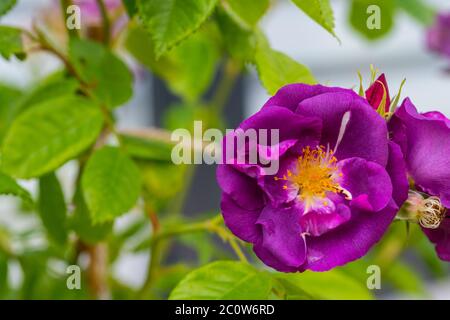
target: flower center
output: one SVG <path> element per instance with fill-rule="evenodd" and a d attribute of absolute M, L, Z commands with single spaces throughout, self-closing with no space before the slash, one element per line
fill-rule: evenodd
<path fill-rule="evenodd" d="M 446 208 L 442 204 L 438 197 L 433 196 L 426 198 L 419 193 L 414 191 L 410 191 L 409 196 L 406 202 L 406 210 L 408 214 L 410 220 L 418 222 L 422 227 L 430 229 L 435 229 L 439 227 L 446 215 Z"/>
<path fill-rule="evenodd" d="M 312 206 L 317 200 L 321 199 L 323 205 L 328 206 L 327 192 L 344 193 L 347 198 L 351 198 L 350 193 L 341 187 L 337 181 L 337 178 L 342 176 L 337 167 L 337 160 L 334 154 L 333 150 L 327 150 L 322 146 L 313 149 L 307 147 L 302 150 L 302 155 L 298 157 L 293 171 L 287 169 L 287 174 L 281 178 L 275 177 L 275 180 L 283 180 L 290 183 L 283 185 L 284 189 L 294 188 L 298 190 L 298 197 L 305 203 L 307 208 Z"/>

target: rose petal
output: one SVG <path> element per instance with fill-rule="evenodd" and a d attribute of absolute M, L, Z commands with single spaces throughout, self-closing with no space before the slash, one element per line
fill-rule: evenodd
<path fill-rule="evenodd" d="M 440 259 L 450 262 L 450 218 L 446 218 L 441 224 L 438 229 L 422 229 L 432 243 L 433 242 L 436 246 L 436 251 Z"/>
<path fill-rule="evenodd" d="M 275 106 L 283 107 L 295 111 L 299 103 L 308 98 L 314 97 L 314 96 L 329 92 L 344 92 L 347 90 L 342 88 L 334 87 L 328 87 L 320 85 L 294 84 L 290 84 L 285 86 L 278 90 L 276 94 L 272 97 L 264 104 L 263 109 L 268 108 Z"/>
<path fill-rule="evenodd" d="M 320 139 L 320 133 L 322 126 L 320 119 L 313 117 L 306 117 L 294 113 L 289 109 L 277 106 L 274 106 L 270 108 L 263 109 L 247 119 L 243 121 L 239 127 L 243 130 L 254 129 L 265 129 L 269 130 L 268 132 L 273 129 L 279 130 L 279 142 L 290 139 L 294 139 L 301 140 L 301 139 L 316 140 Z M 270 144 L 274 144 L 269 142 L 268 142 Z"/>
<path fill-rule="evenodd" d="M 319 117 L 323 122 L 323 126 L 321 144 L 325 146 L 329 145 L 331 149 L 335 149 L 342 125 L 344 114 L 348 113 L 349 119 L 345 127 L 345 131 L 337 150 L 335 150 L 335 156 L 339 159 L 358 157 L 377 163 L 383 166 L 387 164 L 388 154 L 387 126 L 383 118 L 376 113 L 367 102 L 352 91 L 349 90 L 345 92 L 335 93 L 325 93 L 305 100 L 299 104 L 296 112 L 307 117 Z"/>
<path fill-rule="evenodd" d="M 306 237 L 306 242 L 308 249 L 307 261 L 302 267 L 303 270 L 309 269 L 315 271 L 326 271 L 338 266 L 342 265 L 362 257 L 369 251 L 371 247 L 379 241 L 397 213 L 398 208 L 392 200 L 382 211 L 372 214 L 354 209 L 352 211 L 352 217 L 348 222 L 326 233 L 319 237 Z"/>
<path fill-rule="evenodd" d="M 267 205 L 263 210 L 257 222 L 262 228 L 262 241 L 261 245 L 266 249 L 278 260 L 284 265 L 288 267 L 299 267 L 304 263 L 306 256 L 306 249 L 305 242 L 302 236 L 302 231 L 299 224 L 299 220 L 302 213 L 298 207 L 277 208 Z"/>
<path fill-rule="evenodd" d="M 404 140 L 400 142 L 404 145 L 404 153 L 409 173 L 418 187 L 427 193 L 441 198 L 441 200 L 446 207 L 450 207 L 450 129 L 444 121 L 419 114 L 414 106 L 409 99 L 405 99 L 402 105 L 396 112 L 394 116 L 403 124 L 394 128 L 394 141 L 396 141 L 396 137 L 403 135 L 406 139 L 406 145 Z M 396 132 L 397 129 L 400 133 Z"/>
<path fill-rule="evenodd" d="M 242 208 L 228 195 L 226 193 L 222 194 L 221 207 L 222 212 L 226 226 L 238 237 L 243 240 L 248 242 L 255 243 L 262 237 L 260 227 L 256 223 L 260 214 L 261 214 L 261 210 L 247 210 Z"/>
<path fill-rule="evenodd" d="M 350 210 L 346 205 L 342 204 L 338 204 L 333 212 L 327 213 L 316 211 L 311 211 L 306 214 L 301 218 L 300 222 L 303 230 L 309 234 L 313 236 L 319 236 L 331 230 L 336 228 L 342 224 L 346 222 L 351 218 L 351 214 Z"/>
<path fill-rule="evenodd" d="M 392 184 L 389 175 L 383 167 L 376 163 L 367 161 L 361 158 L 351 158 L 340 161 L 338 164 L 342 176 L 339 180 L 339 185 L 351 193 L 352 197 L 350 204 L 352 206 L 364 210 L 376 212 L 386 207 L 392 196 Z"/>
<path fill-rule="evenodd" d="M 406 173 L 406 164 L 404 159 L 403 154 L 399 146 L 393 142 L 389 142 L 389 158 L 386 170 L 391 178 L 392 184 L 396 188 L 393 188 L 393 192 L 392 196 L 394 200 L 398 206 L 400 208 L 406 200 L 408 196 L 409 184 Z"/>
<path fill-rule="evenodd" d="M 258 187 L 256 180 L 253 179 L 227 165 L 218 165 L 216 174 L 219 185 L 223 191 L 223 192 L 227 194 L 241 207 L 248 210 L 254 210 L 261 209 L 264 205 L 265 201 L 264 200 L 262 191 Z"/>
<path fill-rule="evenodd" d="M 298 268 L 294 267 L 287 266 L 276 257 L 268 250 L 263 246 L 262 241 L 261 242 L 254 245 L 253 249 L 255 253 L 261 261 L 262 261 L 268 266 L 280 272 L 294 272 L 298 271 Z"/>

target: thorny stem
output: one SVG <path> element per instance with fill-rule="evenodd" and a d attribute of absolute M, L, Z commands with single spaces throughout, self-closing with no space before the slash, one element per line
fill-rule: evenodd
<path fill-rule="evenodd" d="M 44 33 L 35 26 L 34 29 L 36 35 L 28 31 L 24 30 L 24 34 L 32 40 L 38 43 L 39 45 L 38 49 L 51 53 L 61 60 L 64 65 L 70 74 L 76 78 L 81 84 L 85 85 L 84 81 L 78 73 L 76 69 L 69 59 L 65 55 L 65 54 L 58 49 L 53 45 L 50 42 L 47 38 Z"/>
<path fill-rule="evenodd" d="M 108 256 L 107 247 L 106 243 L 102 243 L 87 247 L 90 260 L 88 270 L 88 274 L 89 288 L 91 291 L 91 293 L 95 298 L 104 300 L 110 298 L 110 294 L 108 288 L 107 280 Z"/>
<path fill-rule="evenodd" d="M 160 254 L 159 255 L 160 247 L 157 242 L 152 242 L 150 248 L 150 254 L 148 267 L 146 279 L 142 288 L 138 293 L 138 298 L 140 299 L 144 298 L 146 293 L 148 292 L 151 287 L 158 264 L 159 264 Z M 152 226 L 152 232 L 154 237 L 159 234 L 160 230 L 160 225 L 159 220 L 155 212 L 150 208 L 146 204 L 145 208 Z"/>
<path fill-rule="evenodd" d="M 150 209 L 146 209 L 146 210 L 148 213 L 149 218 L 152 226 L 152 230 L 154 234 L 159 232 L 160 228 L 160 225 L 159 220 L 155 212 L 154 211 Z"/>
<path fill-rule="evenodd" d="M 146 279 L 143 286 L 142 287 L 138 293 L 137 298 L 138 299 L 143 299 L 147 293 L 148 293 L 152 286 L 157 267 L 159 263 L 160 249 L 160 243 L 153 243 L 150 248 L 151 248 L 147 273 Z"/>

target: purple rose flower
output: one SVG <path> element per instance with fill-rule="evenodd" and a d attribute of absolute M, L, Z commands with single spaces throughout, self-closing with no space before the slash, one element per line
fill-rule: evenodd
<path fill-rule="evenodd" d="M 438 255 L 443 260 L 450 261 L 450 219 L 447 208 L 450 208 L 450 120 L 438 112 L 418 113 L 415 107 L 409 99 L 405 99 L 401 107 L 396 111 L 389 124 L 392 133 L 392 137 L 402 148 L 405 158 L 408 172 L 419 192 L 412 192 L 406 206 L 407 211 L 419 222 L 427 236 L 435 244 Z"/>
<path fill-rule="evenodd" d="M 434 24 L 427 30 L 426 41 L 427 39 L 427 46 L 430 50 L 446 57 L 450 57 L 450 13 L 439 13 L 436 17 Z"/>
<path fill-rule="evenodd" d="M 279 161 L 279 172 L 274 175 L 267 174 L 263 164 L 219 164 L 217 171 L 218 183 L 223 191 L 221 207 L 226 225 L 239 238 L 253 244 L 254 253 L 266 264 L 280 271 L 293 272 L 307 270 L 324 271 L 362 257 L 382 236 L 407 197 L 408 186 L 402 152 L 396 144 L 388 141 L 388 132 L 385 120 L 376 113 L 366 100 L 350 90 L 317 85 L 293 84 L 282 88 L 255 114 L 240 124 L 239 129 L 279 129 L 279 154 L 270 154 L 272 159 Z M 270 148 L 258 145 L 258 150 L 266 150 Z M 230 134 L 224 140 L 230 139 Z"/>

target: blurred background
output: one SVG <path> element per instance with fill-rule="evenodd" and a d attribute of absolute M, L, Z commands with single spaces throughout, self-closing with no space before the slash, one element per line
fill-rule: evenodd
<path fill-rule="evenodd" d="M 263 19 L 261 25 L 274 48 L 285 53 L 309 67 L 321 84 L 346 87 L 358 87 L 357 71 L 361 71 L 367 83 L 369 79 L 369 64 L 373 65 L 386 75 L 392 95 L 396 94 L 402 80 L 406 78 L 402 97 L 410 96 L 420 111 L 439 110 L 450 117 L 450 74 L 448 70 L 450 62 L 436 56 L 426 50 L 424 28 L 404 13 L 397 15 L 394 28 L 390 35 L 376 42 L 370 42 L 358 35 L 348 23 L 349 0 L 332 0 L 336 23 L 336 30 L 340 43 L 305 15 L 293 9 L 294 5 L 286 0 L 277 1 Z M 162 83 L 148 72 L 137 67 L 134 98 L 117 113 L 120 128 L 132 128 L 160 126 L 164 108 L 177 100 Z M 255 71 L 251 69 L 238 81 L 226 108 L 227 126 L 233 127 L 246 117 L 256 112 L 269 97 L 265 89 L 261 86 Z M 25 62 L 14 59 L 8 62 L 0 59 L 0 82 L 24 88 L 34 84 L 47 74 L 59 67 L 58 61 L 47 54 L 36 54 Z M 213 167 L 203 167 L 197 170 L 184 211 L 189 214 L 218 209 L 220 198 Z M 125 253 L 114 265 L 115 276 L 132 287 L 138 287 L 143 282 L 148 258 L 148 253 Z M 33 20 L 52 4 L 54 0 L 20 0 L 16 8 L 2 19 L 2 24 L 30 26 Z M 38 222 L 32 216 L 18 216 L 14 214 L 15 201 L 0 201 L 0 223 L 23 231 Z M 437 281 L 431 279 L 425 283 L 430 299 L 450 299 L 450 279 L 444 278 Z M 23 277 L 19 267 L 12 266 L 10 276 L 12 283 L 18 285 Z M 450 9 L 450 2 L 446 0 L 428 0 L 430 4 L 440 9 Z M 73 173 L 70 162 L 61 173 L 62 182 L 69 180 Z M 132 220 L 134 215 L 128 215 L 116 222 L 118 230 Z M 381 298 L 402 298 L 408 295 L 392 295 L 389 290 L 381 290 Z M 31 237 L 30 241 L 34 247 L 43 245 L 42 239 Z M 421 268 L 419 262 L 412 258 L 407 260 Z M 175 255 L 189 254 L 180 248 Z M 32 183 L 24 182 L 31 189 L 36 188 Z"/>

